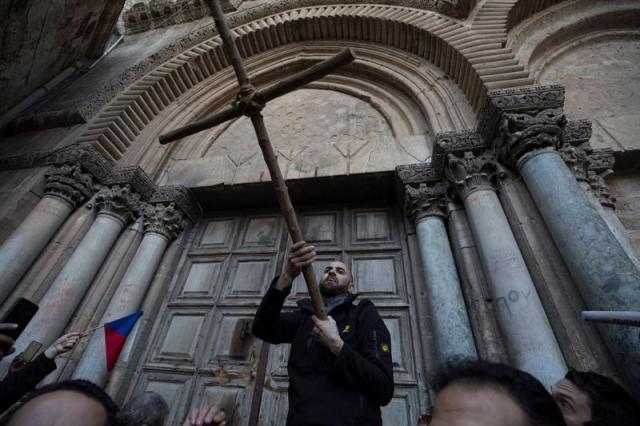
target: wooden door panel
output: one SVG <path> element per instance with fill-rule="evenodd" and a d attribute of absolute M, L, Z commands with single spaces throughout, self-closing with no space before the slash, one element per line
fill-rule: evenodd
<path fill-rule="evenodd" d="M 418 392 L 417 387 L 401 387 L 396 385 L 393 399 L 389 404 L 381 409 L 383 425 L 388 426 L 403 425 L 410 426 L 417 425 L 417 414 L 419 413 Z"/>
<path fill-rule="evenodd" d="M 190 365 L 194 364 L 199 347 L 200 335 L 206 319 L 207 313 L 207 309 L 183 309 L 170 309 L 165 313 L 154 347 L 150 361 L 157 362 L 175 362 Z"/>
<path fill-rule="evenodd" d="M 386 299 L 390 302 L 400 303 L 406 301 L 406 287 L 403 268 L 401 251 L 397 250 L 369 252 L 358 251 L 350 254 L 350 262 L 355 281 L 356 291 L 363 297 L 369 298 L 375 301 L 378 299 Z"/>
<path fill-rule="evenodd" d="M 300 215 L 300 225 L 304 240 L 311 244 L 319 246 L 328 246 L 337 247 L 342 244 L 342 217 L 341 212 L 331 211 L 333 212 L 305 212 Z"/>
<path fill-rule="evenodd" d="M 195 393 L 190 405 L 189 410 L 207 405 L 215 405 L 224 409 L 226 416 L 228 425 L 246 425 L 248 422 L 248 418 L 251 402 L 251 398 L 253 390 L 253 386 L 246 386 L 246 382 L 241 381 L 222 383 L 218 380 L 208 377 L 202 377 L 197 380 Z"/>
<path fill-rule="evenodd" d="M 242 255 L 234 256 L 230 265 L 230 271 L 227 282 L 224 289 L 223 298 L 246 303 L 248 301 L 259 302 L 264 294 L 275 273 L 275 257 L 270 254 L 259 254 L 249 255 Z"/>
<path fill-rule="evenodd" d="M 351 245 L 355 246 L 362 245 L 371 245 L 375 244 L 376 246 L 396 243 L 399 239 L 395 231 L 396 225 L 394 225 L 394 215 L 391 209 L 384 209 L 368 209 L 364 210 L 358 209 L 354 209 L 351 213 L 351 234 Z"/>
<path fill-rule="evenodd" d="M 205 248 L 211 250 L 215 249 L 222 250 L 230 250 L 233 242 L 234 235 L 239 222 L 238 218 L 231 217 L 225 218 L 223 217 L 210 220 L 205 223 L 204 228 L 199 240 L 197 247 Z"/>
<path fill-rule="evenodd" d="M 257 351 L 261 345 L 260 341 L 251 334 L 251 327 L 255 311 L 250 309 L 220 308 L 215 311 L 209 336 L 207 336 L 209 343 L 207 353 L 207 365 L 212 366 L 222 365 L 229 372 L 243 371 L 250 367 L 257 356 Z"/>
<path fill-rule="evenodd" d="M 186 267 L 187 273 L 182 284 L 180 293 L 177 297 L 184 298 L 210 298 L 214 297 L 214 292 L 218 285 L 222 277 L 222 273 L 224 268 L 225 256 L 218 258 L 210 258 L 206 259 L 196 258 L 192 258 Z"/>
<path fill-rule="evenodd" d="M 260 216 L 248 217 L 244 227 L 244 231 L 240 240 L 238 248 L 248 248 L 259 247 L 263 249 L 269 249 L 276 250 L 276 246 L 279 242 L 281 235 L 281 229 L 282 221 L 279 215 L 270 215 L 266 216 Z"/>

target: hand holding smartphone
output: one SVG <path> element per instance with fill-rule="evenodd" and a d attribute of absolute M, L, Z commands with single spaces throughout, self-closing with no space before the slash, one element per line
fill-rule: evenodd
<path fill-rule="evenodd" d="M 39 308 L 36 304 L 24 298 L 19 298 L 14 305 L 0 322 L 0 358 L 12 352 L 12 348 L 14 343 L 26 327 Z"/>

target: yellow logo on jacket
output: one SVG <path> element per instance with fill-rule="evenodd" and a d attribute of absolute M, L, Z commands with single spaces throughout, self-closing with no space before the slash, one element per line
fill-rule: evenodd
<path fill-rule="evenodd" d="M 389 353 L 390 349 L 389 345 L 385 343 L 382 343 L 381 346 L 381 350 L 385 353 Z"/>
<path fill-rule="evenodd" d="M 347 324 L 342 331 L 342 335 L 343 334 L 349 333 L 351 329 L 350 324 Z"/>

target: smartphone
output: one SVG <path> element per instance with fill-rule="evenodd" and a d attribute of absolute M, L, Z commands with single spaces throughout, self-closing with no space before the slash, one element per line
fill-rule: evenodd
<path fill-rule="evenodd" d="M 1 323 L 13 323 L 18 324 L 18 328 L 13 330 L 5 330 L 1 332 L 16 341 L 22 332 L 36 313 L 39 308 L 36 304 L 24 298 L 19 298 L 14 305 L 0 322 Z"/>
<path fill-rule="evenodd" d="M 38 353 L 42 346 L 42 343 L 35 341 L 31 341 L 27 348 L 23 351 L 22 356 L 22 360 L 27 363 L 32 361 Z"/>

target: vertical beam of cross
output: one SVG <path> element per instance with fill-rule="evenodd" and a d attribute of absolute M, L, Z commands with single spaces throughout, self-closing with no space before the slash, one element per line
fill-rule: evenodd
<path fill-rule="evenodd" d="M 291 200 L 266 128 L 261 111 L 267 102 L 299 88 L 308 83 L 320 79 L 335 70 L 355 60 L 355 56 L 349 48 L 340 53 L 305 70 L 281 81 L 268 88 L 257 91 L 252 85 L 239 52 L 225 18 L 219 0 L 206 0 L 214 17 L 215 24 L 222 39 L 224 48 L 234 70 L 240 86 L 236 101 L 218 113 L 199 121 L 160 136 L 159 140 L 162 145 L 212 127 L 245 114 L 251 119 L 263 156 L 270 174 L 280 209 L 294 244 L 304 239 L 303 238 Z M 316 315 L 319 319 L 326 319 L 327 315 L 312 266 L 310 265 L 302 270 Z"/>

